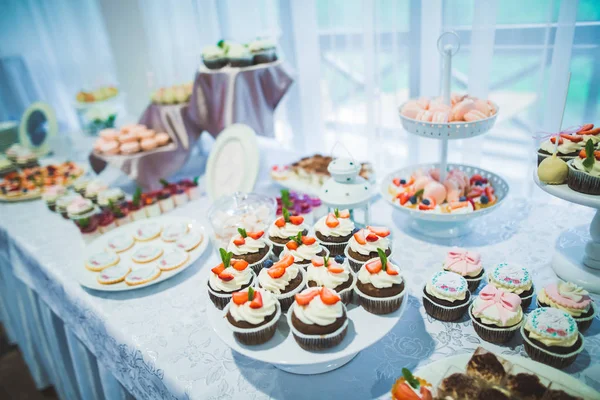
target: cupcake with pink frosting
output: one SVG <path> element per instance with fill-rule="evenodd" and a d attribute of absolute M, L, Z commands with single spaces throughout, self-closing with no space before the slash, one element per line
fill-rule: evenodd
<path fill-rule="evenodd" d="M 596 308 L 594 303 L 590 297 L 588 292 L 579 286 L 573 283 L 560 281 L 560 282 L 548 285 L 541 290 L 537 295 L 537 303 L 539 307 L 550 307 L 559 309 L 567 313 L 573 317 L 577 323 L 580 332 L 587 330 L 591 324 L 596 314 Z"/>
<path fill-rule="evenodd" d="M 469 291 L 473 293 L 477 289 L 485 274 L 483 266 L 482 267 L 481 257 L 479 253 L 459 248 L 453 248 L 448 252 L 443 266 L 444 270 L 456 273 L 464 277 L 468 284 Z"/>
<path fill-rule="evenodd" d="M 521 298 L 517 295 L 513 293 L 503 291 L 488 283 L 481 291 L 478 297 L 474 300 L 470 309 L 470 316 L 475 332 L 484 340 L 492 343 L 501 344 L 510 341 L 522 324 L 524 316 L 521 305 Z"/>

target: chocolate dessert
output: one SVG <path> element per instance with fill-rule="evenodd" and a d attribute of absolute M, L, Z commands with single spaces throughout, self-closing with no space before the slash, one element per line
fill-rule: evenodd
<path fill-rule="evenodd" d="M 388 297 L 392 297 L 399 294 L 404 290 L 405 286 L 404 281 L 400 284 L 394 284 L 388 288 L 376 288 L 373 284 L 369 283 L 364 284 L 359 279 L 357 282 L 357 288 L 363 293 L 368 296 L 382 298 Z"/>
<path fill-rule="evenodd" d="M 376 251 L 370 252 L 369 255 L 364 255 L 354 251 L 349 247 L 348 248 L 348 255 L 354 259 L 354 260 L 362 262 L 365 262 L 371 259 L 378 257 L 378 255 Z M 391 253 L 391 249 L 389 248 L 385 250 L 386 257 L 387 255 L 388 257 Z"/>
<path fill-rule="evenodd" d="M 480 392 L 481 388 L 477 379 L 462 373 L 455 373 L 443 379 L 438 388 L 438 398 L 444 398 L 448 396 L 453 399 L 477 399 Z"/>
<path fill-rule="evenodd" d="M 267 254 L 269 251 L 269 247 L 266 243 L 263 248 L 262 248 L 256 253 L 243 254 L 235 255 L 234 256 L 235 259 L 241 259 L 249 263 L 249 264 L 253 264 L 258 262 L 262 260 Z"/>
<path fill-rule="evenodd" d="M 289 282 L 285 288 L 281 291 L 280 295 L 282 295 L 290 292 L 297 288 L 302 282 L 303 278 L 302 274 L 298 273 L 296 277 L 290 281 Z M 259 282 L 259 287 L 263 288 L 262 287 Z"/>
<path fill-rule="evenodd" d="M 506 382 L 506 387 L 510 390 L 513 395 L 524 400 L 535 400 L 542 399 L 547 388 L 540 381 L 539 377 L 533 374 L 521 373 L 514 375 L 509 375 Z"/>
<path fill-rule="evenodd" d="M 482 354 L 474 354 L 469 361 L 467 365 L 467 374 L 483 380 L 491 384 L 498 385 L 504 378 L 506 373 L 502 364 L 493 353 L 486 353 Z"/>
<path fill-rule="evenodd" d="M 479 400 L 508 400 L 512 399 L 509 394 L 504 393 L 503 391 L 498 388 L 487 388 L 482 390 L 479 394 L 477 398 Z"/>
<path fill-rule="evenodd" d="M 553 390 L 549 389 L 544 396 L 544 400 L 585 400 L 581 397 L 575 396 L 567 393 L 561 390 Z"/>
<path fill-rule="evenodd" d="M 346 311 L 344 311 L 343 315 L 337 319 L 334 323 L 328 325 L 322 326 L 314 324 L 310 325 L 306 324 L 301 321 L 296 317 L 295 313 L 292 313 L 292 323 L 295 329 L 306 335 L 326 335 L 334 332 L 341 328 L 344 323 L 347 319 Z"/>
<path fill-rule="evenodd" d="M 318 231 L 316 231 L 315 234 L 317 238 L 323 242 L 328 243 L 345 243 L 349 241 L 352 236 L 352 233 L 346 236 L 326 236 L 322 234 Z"/>
<path fill-rule="evenodd" d="M 273 313 L 265 318 L 264 321 L 256 325 L 248 323 L 247 321 L 237 321 L 232 317 L 230 310 L 227 314 L 226 317 L 230 324 L 231 324 L 236 327 L 244 329 L 250 329 L 265 325 L 269 322 L 275 317 L 277 313 L 277 309 Z"/>

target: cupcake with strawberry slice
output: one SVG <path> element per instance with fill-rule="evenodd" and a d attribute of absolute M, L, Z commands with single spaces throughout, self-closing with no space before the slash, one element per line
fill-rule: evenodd
<path fill-rule="evenodd" d="M 369 226 L 354 233 L 347 246 L 344 252 L 354 272 L 358 272 L 364 263 L 379 256 L 378 249 L 382 249 L 388 258 L 391 254 L 391 244 L 389 239 L 390 233 L 389 228 Z"/>
<path fill-rule="evenodd" d="M 292 216 L 286 208 L 282 208 L 282 216 L 276 219 L 269 229 L 268 238 L 273 247 L 273 253 L 277 256 L 279 256 L 290 239 L 290 237 L 295 237 L 301 232 L 304 236 L 308 234 L 308 228 L 304 223 L 304 218 L 300 216 Z"/>
<path fill-rule="evenodd" d="M 402 376 L 394 384 L 391 391 L 392 400 L 433 400 L 432 391 L 433 389 L 431 384 L 424 379 L 413 376 L 409 369 L 403 368 L 402 371 Z"/>
<path fill-rule="evenodd" d="M 227 249 L 237 259 L 241 259 L 249 263 L 254 272 L 258 274 L 263 267 L 263 264 L 267 259 L 271 252 L 271 245 L 266 242 L 264 236 L 264 231 L 248 232 L 242 228 L 238 228 L 239 235 L 233 237 L 230 242 Z"/>
<path fill-rule="evenodd" d="M 543 142 L 537 152 L 538 158 L 538 165 L 546 158 L 551 156 L 555 153 L 557 153 L 557 157 L 566 162 L 576 158 L 585 144 L 583 136 L 579 134 L 568 134 L 564 133 L 556 137 L 552 137 L 548 140 Z M 558 140 L 558 146 L 556 143 Z"/>
<path fill-rule="evenodd" d="M 272 293 L 279 302 L 283 311 L 287 311 L 293 302 L 296 294 L 305 288 L 306 284 L 306 274 L 304 268 L 300 267 L 294 263 L 294 259 L 291 254 L 287 254 L 274 264 L 269 260 L 265 262 L 265 266 L 258 275 L 258 286 Z"/>
<path fill-rule="evenodd" d="M 596 195 L 600 195 L 600 150 L 595 150 L 593 140 L 589 138 L 585 145 L 585 149 L 581 150 L 577 157 L 567 163 L 569 169 L 567 177 L 567 184 L 571 189 L 581 193 Z"/>
<path fill-rule="evenodd" d="M 329 256 L 329 251 L 318 242 L 315 237 L 309 236 L 303 236 L 300 231 L 295 237 L 292 237 L 283 250 L 282 255 L 290 254 L 293 256 L 295 264 L 305 267 L 309 265 L 314 256 Z"/>
<path fill-rule="evenodd" d="M 243 290 L 233 293 L 231 302 L 225 308 L 225 316 L 229 326 L 237 340 L 246 345 L 257 345 L 265 343 L 273 337 L 276 331 L 278 321 L 281 314 L 281 309 L 278 301 L 269 291 L 249 287 Z"/>
<path fill-rule="evenodd" d="M 319 219 L 314 226 L 315 234 L 318 241 L 326 248 L 332 256 L 343 255 L 344 249 L 353 234 L 355 227 L 354 223 L 350 217 L 351 216 L 349 210 L 341 210 L 335 209 L 334 211 Z"/>
<path fill-rule="evenodd" d="M 340 344 L 346 335 L 348 326 L 348 320 L 346 307 L 335 290 L 322 287 L 315 287 L 306 289 L 295 295 L 295 300 L 287 314 L 287 321 L 294 338 L 303 349 L 311 351 L 319 351 L 326 350 Z"/>
<path fill-rule="evenodd" d="M 338 256 L 331 258 L 327 256 L 323 257 L 316 256 L 311 261 L 307 268 L 307 285 L 310 287 L 318 287 L 320 286 L 335 290 L 340 296 L 344 304 L 348 304 L 352 299 L 352 293 L 356 283 L 356 277 L 345 260 L 343 256 Z"/>
<path fill-rule="evenodd" d="M 383 249 L 377 249 L 378 257 L 367 261 L 361 268 L 358 273 L 358 277 L 354 291 L 357 295 L 359 304 L 367 311 L 376 314 L 389 314 L 399 309 L 403 300 L 406 286 L 398 267 L 389 261 Z"/>
<path fill-rule="evenodd" d="M 248 261 L 232 259 L 233 254 L 222 248 L 219 250 L 222 263 L 211 269 L 211 273 L 208 280 L 208 288 L 209 296 L 214 305 L 219 309 L 223 309 L 231 299 L 233 293 L 244 289 L 252 285 L 254 281 L 255 275 L 253 271 L 249 266 Z"/>

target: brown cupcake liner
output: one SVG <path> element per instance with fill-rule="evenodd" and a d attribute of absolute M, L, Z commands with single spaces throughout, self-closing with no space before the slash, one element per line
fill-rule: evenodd
<path fill-rule="evenodd" d="M 469 295 L 469 300 L 465 303 L 458 306 L 445 306 L 435 303 L 431 300 L 424 294 L 423 295 L 422 300 L 426 313 L 435 319 L 446 322 L 450 322 L 455 321 L 459 319 L 466 313 L 469 308 L 472 301 L 472 295 Z"/>
<path fill-rule="evenodd" d="M 338 255 L 344 255 L 344 251 L 348 243 L 348 242 L 335 243 L 331 242 L 325 242 L 321 240 L 317 237 L 316 240 L 324 247 L 328 250 L 331 257 L 334 257 Z"/>
<path fill-rule="evenodd" d="M 578 349 L 568 354 L 561 354 L 553 353 L 538 346 L 531 342 L 527 337 L 524 331 L 524 323 L 520 329 L 521 336 L 523 337 L 525 351 L 532 360 L 540 362 L 558 369 L 562 369 L 567 367 L 575 361 L 579 353 L 583 351 L 584 347 L 584 339 L 583 334 L 579 333 L 581 344 Z"/>
<path fill-rule="evenodd" d="M 485 341 L 496 344 L 502 344 L 507 342 L 511 340 L 519 329 L 523 323 L 524 318 L 517 324 L 513 326 L 507 327 L 491 327 L 484 325 L 476 320 L 472 313 L 473 304 L 469 308 L 469 315 L 471 319 L 473 327 L 478 336 Z"/>
<path fill-rule="evenodd" d="M 367 311 L 373 314 L 380 315 L 389 314 L 394 312 L 399 309 L 404 299 L 404 296 L 407 291 L 407 284 L 405 280 L 405 286 L 401 293 L 391 297 L 380 298 L 369 296 L 360 291 L 357 286 L 354 288 L 354 292 L 357 296 L 358 303 Z"/>
<path fill-rule="evenodd" d="M 265 324 L 254 328 L 240 328 L 231 324 L 225 316 L 226 316 L 229 310 L 230 304 L 228 304 L 224 309 L 224 317 L 227 324 L 234 334 L 234 337 L 241 343 L 247 345 L 258 345 L 268 342 L 274 335 L 277 328 L 277 324 L 281 315 L 281 308 L 279 304 L 276 304 L 276 314 L 272 320 Z"/>
<path fill-rule="evenodd" d="M 472 293 L 476 291 L 479 286 L 485 275 L 485 269 L 481 277 L 475 279 L 475 278 L 464 277 L 467 282 L 468 286 L 468 290 Z"/>
<path fill-rule="evenodd" d="M 286 315 L 287 323 L 294 338 L 300 347 L 309 351 L 320 351 L 329 349 L 341 343 L 346 335 L 349 323 L 347 318 L 339 329 L 329 334 L 323 335 L 308 335 L 299 331 L 293 326 L 292 319 L 292 314 L 294 309 L 294 305 L 291 306 Z M 346 308 L 344 304 L 344 311 L 347 316 Z"/>
<path fill-rule="evenodd" d="M 307 276 L 306 272 L 303 268 L 299 268 L 299 272 L 303 277 L 302 281 L 298 287 L 291 291 L 287 293 L 282 294 L 278 294 L 272 293 L 276 297 L 280 304 L 282 312 L 287 312 L 290 307 L 294 302 L 295 295 L 305 289 L 307 285 Z M 266 291 L 267 289 L 262 288 Z"/>
<path fill-rule="evenodd" d="M 600 195 L 600 177 L 595 177 L 582 171 L 577 170 L 573 165 L 572 161 L 567 163 L 569 169 L 567 177 L 567 181 L 568 187 L 575 191 L 586 194 L 595 195 Z"/>
<path fill-rule="evenodd" d="M 213 291 L 208 283 L 210 278 L 207 281 L 207 286 L 209 297 L 213 303 L 218 309 L 223 310 L 227 305 L 230 301 L 234 292 L 228 293 L 226 294 Z M 255 286 L 256 276 L 252 270 L 252 278 L 249 286 Z"/>
<path fill-rule="evenodd" d="M 524 297 L 519 296 L 521 299 L 521 306 L 523 310 L 525 310 L 531 305 L 535 291 L 533 284 L 532 287 L 534 289 L 531 295 Z"/>
<path fill-rule="evenodd" d="M 572 316 L 576 322 L 578 327 L 579 332 L 582 333 L 586 331 L 591 325 L 593 321 L 597 314 L 598 310 L 594 302 L 591 302 L 590 305 L 593 309 L 592 315 L 585 317 L 576 317 Z M 551 308 L 551 306 L 544 303 L 540 303 L 539 299 L 536 297 L 536 303 L 538 307 L 547 307 Z"/>

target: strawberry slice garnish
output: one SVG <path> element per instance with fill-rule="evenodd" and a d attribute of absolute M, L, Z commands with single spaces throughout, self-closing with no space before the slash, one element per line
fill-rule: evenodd
<path fill-rule="evenodd" d="M 243 237 L 239 236 L 233 240 L 233 242 L 236 246 L 240 246 L 245 244 L 245 239 Z"/>
<path fill-rule="evenodd" d="M 282 216 L 275 221 L 275 225 L 280 228 L 285 226 L 286 222 L 284 218 Z"/>
<path fill-rule="evenodd" d="M 594 126 L 594 124 L 586 124 L 581 127 L 581 129 L 576 133 L 581 133 L 587 131 L 592 130 Z"/>
<path fill-rule="evenodd" d="M 386 266 L 386 271 L 388 275 L 394 276 L 399 274 L 399 272 L 392 264 L 388 262 Z"/>
<path fill-rule="evenodd" d="M 309 304 L 318 294 L 319 296 L 319 290 L 315 288 L 307 291 L 304 291 L 295 295 L 295 299 L 299 306 L 305 306 Z"/>
<path fill-rule="evenodd" d="M 277 279 L 283 276 L 286 270 L 286 268 L 282 266 L 273 266 L 267 270 L 268 275 L 274 279 Z"/>
<path fill-rule="evenodd" d="M 555 144 L 557 139 L 556 137 L 551 137 L 550 139 L 551 143 Z M 563 139 L 559 137 L 558 139 L 558 143 L 561 144 L 563 144 L 564 140 Z"/>
<path fill-rule="evenodd" d="M 367 242 L 375 242 L 379 240 L 379 236 L 378 235 L 374 233 L 369 231 L 365 238 Z"/>
<path fill-rule="evenodd" d="M 319 256 L 316 256 L 311 259 L 312 266 L 319 267 L 324 265 L 324 258 Z"/>
<path fill-rule="evenodd" d="M 401 193 L 396 196 L 399 200 L 401 205 L 402 205 L 406 204 L 409 200 L 411 196 L 411 194 L 410 193 L 405 191 L 406 192 Z"/>
<path fill-rule="evenodd" d="M 340 210 L 338 213 L 338 217 L 341 218 L 350 218 L 350 213 L 348 209 L 343 209 L 345 210 Z"/>
<path fill-rule="evenodd" d="M 405 188 L 410 186 L 415 183 L 415 178 L 411 176 L 411 177 L 405 184 L 401 184 L 401 186 Z"/>
<path fill-rule="evenodd" d="M 341 300 L 339 296 L 333 291 L 325 287 L 322 287 L 320 293 L 320 297 L 323 303 L 327 305 L 333 305 L 340 301 Z"/>
<path fill-rule="evenodd" d="M 248 301 L 248 291 L 239 291 L 241 292 L 237 292 L 233 293 L 232 297 L 232 301 L 237 305 L 242 305 Z"/>
<path fill-rule="evenodd" d="M 368 229 L 375 234 L 380 237 L 385 237 L 389 236 L 391 232 L 390 231 L 389 229 L 385 227 L 381 227 L 369 226 Z"/>
<path fill-rule="evenodd" d="M 252 232 L 248 232 L 247 235 L 248 236 L 255 240 L 257 240 L 263 236 L 264 232 L 264 231 L 260 230 L 262 231 Z"/>
<path fill-rule="evenodd" d="M 419 210 L 431 210 L 435 209 L 436 205 L 437 205 L 434 199 L 432 198 L 427 198 L 422 200 L 426 200 L 430 203 L 429 204 L 425 204 L 423 201 L 418 205 Z"/>
<path fill-rule="evenodd" d="M 262 307 L 263 305 L 262 296 L 260 291 L 254 291 L 253 298 L 249 306 L 251 307 L 249 308 L 257 309 Z"/>
<path fill-rule="evenodd" d="M 482 187 L 474 186 L 473 186 L 469 192 L 466 197 L 469 198 L 473 198 L 481 196 L 484 192 L 484 190 Z"/>
<path fill-rule="evenodd" d="M 243 271 L 244 270 L 248 267 L 249 263 L 247 261 L 243 260 L 232 260 L 232 266 L 235 270 L 239 271 Z"/>
<path fill-rule="evenodd" d="M 225 270 L 218 274 L 218 276 L 219 278 L 224 281 L 230 281 L 234 279 L 234 276 L 230 273 Z"/>
<path fill-rule="evenodd" d="M 294 225 L 300 225 L 304 222 L 304 218 L 301 216 L 290 216 L 289 221 Z"/>
<path fill-rule="evenodd" d="M 423 386 L 420 387 L 421 400 L 432 400 L 433 398 L 431 392 L 427 387 Z"/>
<path fill-rule="evenodd" d="M 494 190 L 493 187 L 489 186 L 485 188 L 485 193 L 489 200 L 491 202 L 495 201 L 496 198 L 494 194 Z"/>
<path fill-rule="evenodd" d="M 421 399 L 412 389 L 407 383 L 403 382 L 403 383 L 396 385 L 395 388 L 393 395 L 395 399 L 410 400 L 421 400 Z"/>
<path fill-rule="evenodd" d="M 218 275 L 225 270 L 224 264 L 222 263 L 219 264 L 219 265 L 211 269 L 211 270 L 214 274 Z"/>
<path fill-rule="evenodd" d="M 396 187 L 400 187 L 401 183 L 399 182 L 401 181 L 400 178 L 394 178 L 392 182 Z"/>
<path fill-rule="evenodd" d="M 450 202 L 450 208 L 453 209 L 457 209 L 465 207 L 467 207 L 469 203 L 469 201 L 465 201 L 461 202 L 459 201 L 455 201 L 457 202 Z"/>
<path fill-rule="evenodd" d="M 338 226 L 339 225 L 339 221 L 336 216 L 332 213 L 329 213 L 326 219 L 326 225 L 330 228 L 334 228 Z"/>
<path fill-rule="evenodd" d="M 293 240 L 290 240 L 286 245 L 286 247 L 290 250 L 296 250 L 299 246 L 297 242 Z"/>
<path fill-rule="evenodd" d="M 479 174 L 475 174 L 471 176 L 470 181 L 470 185 L 474 185 L 474 183 L 478 181 L 481 181 L 485 178 Z"/>
<path fill-rule="evenodd" d="M 365 232 L 362 229 L 358 231 L 353 235 L 354 238 L 359 244 L 364 245 L 366 244 Z"/>
<path fill-rule="evenodd" d="M 282 256 L 280 260 L 276 262 L 273 266 L 276 267 L 281 267 L 286 268 L 288 267 L 294 263 L 294 259 L 293 255 L 289 254 L 285 254 L 287 255 Z"/>
<path fill-rule="evenodd" d="M 579 158 L 584 159 L 586 158 L 587 154 L 585 149 L 582 149 L 579 154 Z M 594 150 L 594 155 L 595 159 L 600 161 L 600 150 L 596 150 L 595 152 Z"/>
<path fill-rule="evenodd" d="M 596 135 L 600 133 L 600 128 L 594 128 L 596 129 L 591 129 L 587 131 L 581 132 L 579 133 L 582 135 Z"/>
<path fill-rule="evenodd" d="M 380 258 L 375 258 L 370 260 L 365 263 L 365 267 L 369 273 L 373 274 L 377 274 L 382 268 L 382 264 Z"/>
<path fill-rule="evenodd" d="M 583 138 L 580 136 L 576 135 L 560 134 L 560 137 L 568 140 L 575 143 L 583 141 Z"/>
<path fill-rule="evenodd" d="M 327 267 L 328 272 L 336 274 L 339 273 L 343 273 L 345 270 L 342 265 L 339 264 L 332 260 L 330 260 L 328 264 L 328 269 Z"/>
<path fill-rule="evenodd" d="M 316 242 L 316 238 L 308 236 L 303 236 L 301 239 L 302 243 L 309 246 L 315 243 Z"/>

